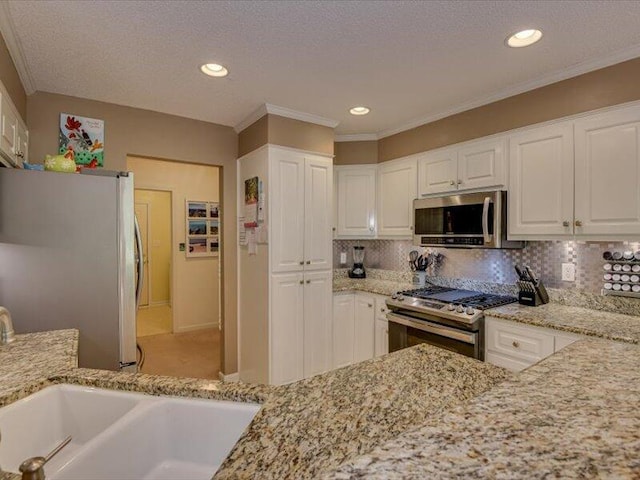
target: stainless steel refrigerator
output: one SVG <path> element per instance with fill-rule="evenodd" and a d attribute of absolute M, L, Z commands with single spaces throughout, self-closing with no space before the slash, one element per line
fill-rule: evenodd
<path fill-rule="evenodd" d="M 21 333 L 70 328 L 79 329 L 79 367 L 136 371 L 136 275 L 136 239 L 133 175 L 127 172 L 88 171 L 85 175 L 0 168 L 0 304 L 11 312 L 16 333 Z"/>

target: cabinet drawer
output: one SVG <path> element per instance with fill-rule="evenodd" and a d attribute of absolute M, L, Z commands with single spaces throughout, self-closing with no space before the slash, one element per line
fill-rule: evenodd
<path fill-rule="evenodd" d="M 491 352 L 486 352 L 485 359 L 486 362 L 509 370 L 518 372 L 523 370 L 537 362 L 520 360 L 508 356 L 495 353 Z"/>
<path fill-rule="evenodd" d="M 492 319 L 486 323 L 486 333 L 487 351 L 498 354 L 507 355 L 515 359 L 522 360 L 526 362 L 534 363 L 554 353 L 554 338 L 553 334 L 524 327 L 517 326 L 504 322 Z"/>

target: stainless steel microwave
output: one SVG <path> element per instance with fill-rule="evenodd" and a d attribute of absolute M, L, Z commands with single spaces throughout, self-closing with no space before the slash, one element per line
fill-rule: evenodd
<path fill-rule="evenodd" d="M 414 216 L 414 244 L 424 246 L 470 248 L 524 248 L 524 242 L 507 240 L 507 212 L 506 191 L 487 191 L 481 192 L 442 196 L 414 200 L 413 204 Z"/>

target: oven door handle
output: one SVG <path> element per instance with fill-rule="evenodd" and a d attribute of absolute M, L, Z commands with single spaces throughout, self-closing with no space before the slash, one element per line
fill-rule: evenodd
<path fill-rule="evenodd" d="M 476 343 L 476 334 L 468 332 L 460 331 L 433 323 L 421 320 L 419 321 L 410 319 L 410 318 L 392 313 L 387 313 L 387 319 L 392 322 L 423 331 L 444 337 L 460 341 L 465 343 L 474 344 Z"/>
<path fill-rule="evenodd" d="M 489 212 L 489 208 L 491 201 L 491 197 L 488 196 L 484 198 L 483 210 L 482 215 L 482 225 L 484 241 L 485 245 L 491 243 L 492 239 L 492 235 L 489 234 L 488 221 Z"/>

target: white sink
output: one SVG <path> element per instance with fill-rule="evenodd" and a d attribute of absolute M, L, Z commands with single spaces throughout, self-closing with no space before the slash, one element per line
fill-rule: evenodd
<path fill-rule="evenodd" d="M 44 455 L 69 434 L 74 440 L 45 466 L 46 478 L 63 480 L 171 479 L 210 479 L 233 447 L 261 406 L 254 404 L 196 399 L 157 397 L 137 393 L 119 392 L 66 385 L 61 385 L 48 388 L 16 403 L 0 409 L 0 431 L 2 435 L 0 446 L 0 465 L 3 469 L 16 472 L 20 462 L 31 456 Z M 7 449 L 9 435 L 18 441 Z M 40 442 L 41 432 L 46 432 L 46 439 Z M 61 407 L 52 408 L 57 402 Z"/>

